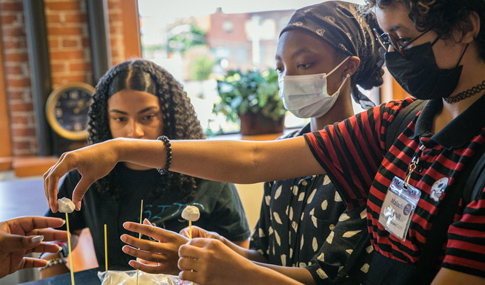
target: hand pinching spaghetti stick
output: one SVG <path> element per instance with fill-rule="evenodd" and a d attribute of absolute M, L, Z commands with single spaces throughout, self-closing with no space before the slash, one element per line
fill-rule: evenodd
<path fill-rule="evenodd" d="M 73 270 L 72 256 L 70 232 L 69 224 L 68 213 L 72 213 L 74 211 L 75 207 L 74 203 L 69 199 L 65 197 L 64 197 L 58 200 L 58 208 L 59 212 L 64 213 L 65 213 L 66 219 L 66 224 L 68 235 L 68 240 L 69 258 L 71 281 L 72 285 L 75 285 Z"/>
<path fill-rule="evenodd" d="M 108 266 L 108 257 L 107 240 L 107 226 L 108 225 L 104 224 L 104 232 L 105 250 L 105 267 L 107 283 L 109 285 L 109 281 Z"/>
<path fill-rule="evenodd" d="M 141 200 L 140 215 L 140 224 L 142 224 L 143 218 L 142 220 L 143 212 L 143 199 Z M 137 282 L 137 285 L 138 285 L 138 279 L 139 271 L 137 268 L 137 274 L 136 272 L 137 276 L 136 278 Z M 139 238 L 140 240 L 142 235 L 140 232 L 139 234 Z M 137 258 L 137 262 L 139 259 L 140 258 Z"/>
<path fill-rule="evenodd" d="M 192 221 L 197 221 L 200 217 L 200 212 L 198 207 L 190 205 L 186 206 L 182 213 L 182 218 L 189 221 L 189 238 L 191 241 L 192 237 Z M 190 283 L 193 284 L 193 282 Z"/>

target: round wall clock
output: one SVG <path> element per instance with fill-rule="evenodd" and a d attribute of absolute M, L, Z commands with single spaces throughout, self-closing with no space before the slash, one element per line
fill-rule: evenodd
<path fill-rule="evenodd" d="M 69 83 L 61 86 L 57 88 L 50 94 L 46 103 L 46 116 L 48 122 L 54 131 L 62 137 L 71 140 L 83 140 L 87 138 L 88 134 L 87 128 L 88 116 L 88 112 L 92 97 L 95 91 L 94 87 L 85 83 Z"/>

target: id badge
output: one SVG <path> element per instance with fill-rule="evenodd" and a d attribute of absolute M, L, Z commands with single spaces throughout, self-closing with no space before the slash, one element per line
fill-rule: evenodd
<path fill-rule="evenodd" d="M 404 181 L 396 176 L 389 187 L 379 215 L 379 223 L 389 232 L 400 240 L 405 241 L 411 220 L 420 197 L 421 193 L 418 189 L 408 184 L 406 188 L 404 185 Z"/>

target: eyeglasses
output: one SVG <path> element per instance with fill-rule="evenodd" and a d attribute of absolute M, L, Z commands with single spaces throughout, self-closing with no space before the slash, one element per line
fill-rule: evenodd
<path fill-rule="evenodd" d="M 380 34 L 374 27 L 373 31 L 376 37 L 376 38 L 383 48 L 387 51 L 389 51 L 390 46 L 391 47 L 396 51 L 400 53 L 404 57 L 406 57 L 406 54 L 405 49 L 412 43 L 431 30 L 429 29 L 427 30 L 420 34 L 420 35 L 409 41 L 407 41 L 404 44 L 402 39 L 398 39 L 391 34 L 387 33 L 384 33 Z M 433 45 L 435 41 L 434 40 Z"/>

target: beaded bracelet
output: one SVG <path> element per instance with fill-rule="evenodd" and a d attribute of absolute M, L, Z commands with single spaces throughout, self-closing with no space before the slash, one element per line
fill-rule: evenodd
<path fill-rule="evenodd" d="M 165 166 L 162 170 L 157 168 L 157 170 L 161 176 L 162 175 L 166 174 L 169 170 L 171 164 L 172 154 L 172 150 L 170 141 L 168 137 L 163 135 L 163 136 L 158 137 L 157 140 L 160 140 L 164 142 L 167 152 L 167 157 Z"/>
<path fill-rule="evenodd" d="M 47 261 L 47 265 L 44 267 L 39 268 L 38 270 L 41 271 L 49 267 L 50 267 L 61 264 L 66 264 L 67 262 L 68 261 L 64 258 L 58 257 L 60 258 L 55 258 Z"/>

